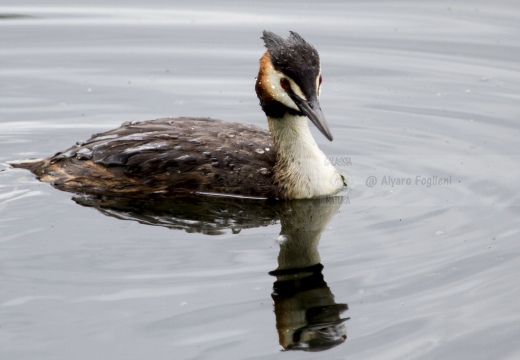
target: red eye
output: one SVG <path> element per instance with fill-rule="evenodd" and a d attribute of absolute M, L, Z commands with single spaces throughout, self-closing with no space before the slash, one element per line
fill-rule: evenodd
<path fill-rule="evenodd" d="M 322 82 L 322 77 L 320 74 L 319 81 L 319 86 L 321 86 Z"/>
<path fill-rule="evenodd" d="M 280 81 L 280 85 L 286 90 L 290 89 L 291 86 L 289 81 L 285 78 L 282 78 Z"/>

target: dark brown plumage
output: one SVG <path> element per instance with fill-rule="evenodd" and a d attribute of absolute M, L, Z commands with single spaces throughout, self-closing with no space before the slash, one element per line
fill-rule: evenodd
<path fill-rule="evenodd" d="M 205 192 L 258 197 L 282 197 L 274 180 L 272 170 L 275 163 L 276 155 L 270 132 L 252 125 L 226 122 L 207 118 L 166 118 L 156 120 L 127 123 L 116 129 L 94 135 L 88 140 L 42 161 L 11 164 L 15 167 L 26 168 L 38 176 L 40 180 L 49 182 L 59 189 L 72 192 L 111 196 L 130 195 L 139 196 L 144 195 L 174 196 Z"/>

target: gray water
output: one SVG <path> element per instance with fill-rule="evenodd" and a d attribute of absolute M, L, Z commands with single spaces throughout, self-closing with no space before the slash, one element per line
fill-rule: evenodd
<path fill-rule="evenodd" d="M 237 1 L 203 2 L 139 2 L 110 0 L 82 2 L 50 0 L 44 7 L 39 1 L 0 2 L 0 334 L 0 358 L 5 359 L 433 359 L 519 359 L 520 353 L 520 292 L 517 278 L 520 268 L 518 180 L 520 176 L 520 7 L 515 1 L 387 1 L 309 2 L 268 1 L 252 5 Z M 292 227 L 294 218 L 272 216 L 267 206 L 244 226 L 223 226 L 219 235 L 206 235 L 189 220 L 174 223 L 170 212 L 162 217 L 83 207 L 68 194 L 36 180 L 29 172 L 8 168 L 6 161 L 51 155 L 94 133 L 119 126 L 124 121 L 173 116 L 206 116 L 267 126 L 254 92 L 254 79 L 263 47 L 260 37 L 263 28 L 282 34 L 296 30 L 318 49 L 322 60 L 323 82 L 321 105 L 334 135 L 332 144 L 314 130 L 318 143 L 348 179 L 349 191 L 332 205 L 305 205 L 284 213 L 308 214 L 309 225 Z M 285 350 L 283 321 L 303 322 L 304 312 L 290 309 L 320 299 L 336 306 L 348 339 L 323 353 Z M 321 274 L 326 284 L 282 300 L 272 295 L 284 275 L 268 274 L 287 265 L 284 261 L 324 265 Z"/>

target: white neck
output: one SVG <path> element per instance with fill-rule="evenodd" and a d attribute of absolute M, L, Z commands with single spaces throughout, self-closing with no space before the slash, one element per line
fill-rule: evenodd
<path fill-rule="evenodd" d="M 275 168 L 275 177 L 285 193 L 285 197 L 299 199 L 330 195 L 339 191 L 343 186 L 343 180 L 341 176 L 319 148 L 309 130 L 307 117 L 286 114 L 283 119 L 273 119 L 268 117 L 268 123 L 277 151 L 277 156 Z"/>

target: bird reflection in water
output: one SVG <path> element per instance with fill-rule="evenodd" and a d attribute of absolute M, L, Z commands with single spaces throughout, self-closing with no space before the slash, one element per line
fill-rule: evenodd
<path fill-rule="evenodd" d="M 341 318 L 341 313 L 348 309 L 347 304 L 336 303 L 332 292 L 324 279 L 318 247 L 321 235 L 328 223 L 337 212 L 341 203 L 342 197 L 331 197 L 320 199 L 293 202 L 287 211 L 280 213 L 280 219 L 282 227 L 280 237 L 280 250 L 278 258 L 278 268 L 269 273 L 277 279 L 274 284 L 272 296 L 274 303 L 276 318 L 276 325 L 279 336 L 279 342 L 285 350 L 294 350 L 317 351 L 325 350 L 343 343 L 347 337 L 345 322 L 349 318 Z"/>
<path fill-rule="evenodd" d="M 275 277 L 272 296 L 280 345 L 286 350 L 320 351 L 329 349 L 345 342 L 347 337 L 345 321 L 350 318 L 341 318 L 341 313 L 348 309 L 347 304 L 335 302 L 334 295 L 324 279 L 318 247 L 322 233 L 343 202 L 343 197 L 339 196 L 305 200 L 279 201 L 261 201 L 252 199 L 216 197 L 205 197 L 178 199 L 174 202 L 146 199 L 141 202 L 137 199 L 116 199 L 79 196 L 73 199 L 82 205 L 95 207 L 104 214 L 121 219 L 132 220 L 145 224 L 184 230 L 191 233 L 201 233 L 210 235 L 221 234 L 230 230 L 235 234 L 244 229 L 271 225 L 279 221 L 281 225 L 279 243 L 278 268 L 268 273 Z"/>

